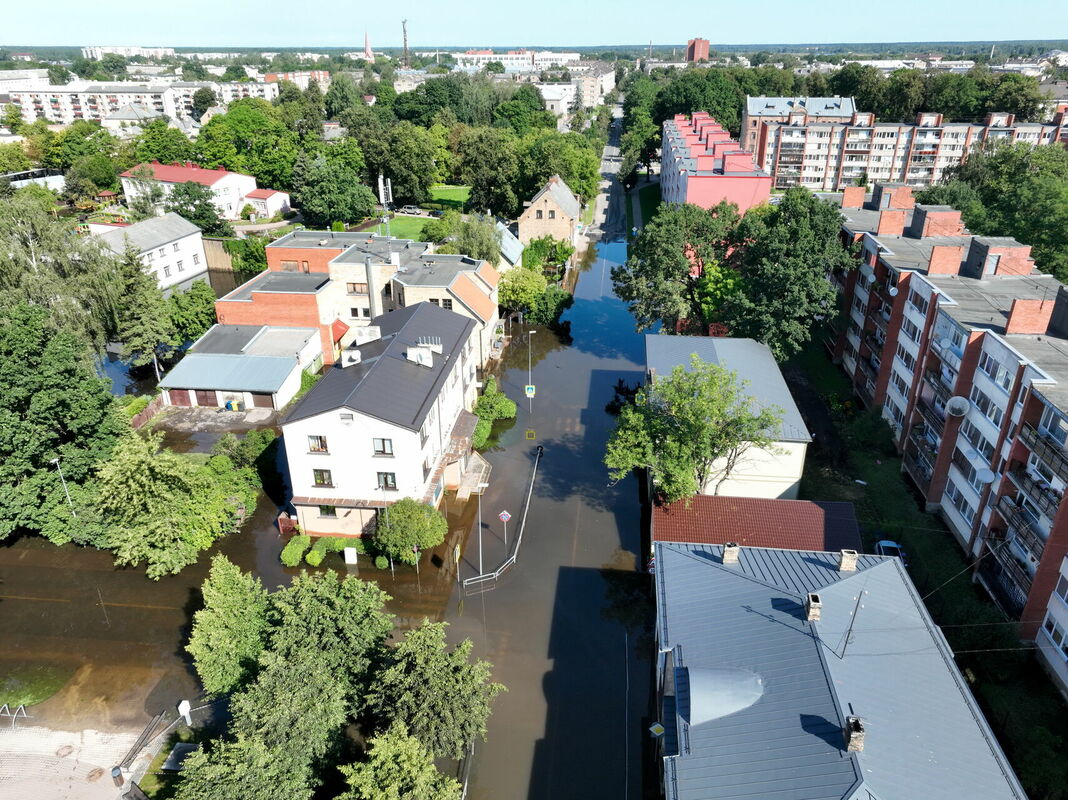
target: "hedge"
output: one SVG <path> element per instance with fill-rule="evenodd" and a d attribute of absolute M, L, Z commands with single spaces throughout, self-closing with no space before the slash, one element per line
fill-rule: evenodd
<path fill-rule="evenodd" d="M 280 558 L 284 565 L 290 567 L 296 567 L 300 562 L 311 544 L 311 537 L 305 534 L 300 534 L 292 537 L 282 550 Z"/>

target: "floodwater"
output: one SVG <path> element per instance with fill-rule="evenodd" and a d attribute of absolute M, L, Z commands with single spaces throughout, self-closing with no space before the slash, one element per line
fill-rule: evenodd
<path fill-rule="evenodd" d="M 574 305 L 566 314 L 571 337 L 513 327 L 511 343 L 496 371 L 503 390 L 520 404 L 517 419 L 498 427 L 496 445 L 485 455 L 494 468 L 483 500 L 459 504 L 449 495 L 445 501 L 450 533 L 444 545 L 424 554 L 418 569 L 377 570 L 365 556 L 348 568 L 333 554 L 324 565 L 379 583 L 392 597 L 388 606 L 402 630 L 429 619 L 449 621 L 451 640 L 472 639 L 476 656 L 492 662 L 494 678 L 509 689 L 496 699 L 486 742 L 476 745 L 469 798 L 640 798 L 648 736 L 652 654 L 650 581 L 640 568 L 645 561 L 638 487 L 633 477 L 611 485 L 601 459 L 614 419 L 604 410 L 620 377 L 632 384 L 642 378 L 643 344 L 623 303 L 612 295 L 610 269 L 625 258 L 625 244 L 606 241 L 590 251 L 578 271 Z M 35 722 L 65 729 L 139 729 L 156 713 L 199 691 L 184 646 L 211 554 L 178 575 L 152 582 L 138 568 L 115 569 L 109 554 L 29 537 L 0 545 L 0 674 L 12 664 L 39 664 L 67 669 L 73 678 L 56 697 L 31 709 Z M 263 496 L 241 532 L 221 540 L 213 549 L 260 576 L 268 587 L 284 586 L 297 571 L 281 567 L 275 505 Z M 515 567 L 479 590 L 463 590 L 459 581 L 484 571 L 497 568 L 517 534 L 539 444 L 545 450 L 532 489 L 522 548 Z M 613 181 L 604 228 L 622 232 L 621 192 Z M 171 436 L 176 449 L 206 451 L 210 438 Z M 506 509 L 513 516 L 507 531 L 497 515 Z M 523 397 L 526 384 L 537 387 L 532 402 Z"/>

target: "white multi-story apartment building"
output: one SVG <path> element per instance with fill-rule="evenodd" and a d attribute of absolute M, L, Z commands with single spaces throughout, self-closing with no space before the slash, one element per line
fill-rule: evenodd
<path fill-rule="evenodd" d="M 572 83 L 577 89 L 577 99 L 583 108 L 593 108 L 602 104 L 606 95 L 610 93 L 615 87 L 615 70 L 612 65 L 601 62 L 584 62 L 570 68 L 572 75 Z"/>
<path fill-rule="evenodd" d="M 247 204 L 255 208 L 263 193 L 257 191 L 255 177 L 220 169 L 206 169 L 189 162 L 182 164 L 162 164 L 154 162 L 140 165 L 120 174 L 123 190 L 128 202 L 150 192 L 153 185 L 158 185 L 168 194 L 178 185 L 190 182 L 209 187 L 213 194 L 213 200 L 221 216 L 228 219 L 237 219 Z M 289 209 L 289 198 L 287 193 L 274 191 L 270 194 L 274 205 L 285 210 Z"/>
<path fill-rule="evenodd" d="M 457 486 L 473 462 L 482 463 L 470 450 L 475 418 L 469 411 L 476 395 L 475 321 L 427 303 L 421 303 L 374 317 L 372 326 L 352 330 L 352 343 L 342 351 L 341 358 L 289 413 L 281 425 L 297 523 L 307 534 L 360 536 L 371 531 L 378 513 L 388 513 L 388 506 L 402 498 L 412 498 L 437 507 L 447 487 Z"/>
<path fill-rule="evenodd" d="M 862 177 L 874 182 L 900 182 L 923 187 L 938 182 L 947 169 L 959 165 L 968 154 L 987 142 L 1000 141 L 1024 142 L 1033 145 L 1049 144 L 1068 140 L 1068 118 L 1058 113 L 1051 124 L 1017 122 L 1011 113 L 989 113 L 983 123 L 947 123 L 940 113 L 919 113 L 914 124 L 877 122 L 872 113 L 858 112 L 828 120 L 824 114 L 813 114 L 808 106 L 798 104 L 785 115 L 761 113 L 770 104 L 776 111 L 784 98 L 750 98 L 742 124 L 747 141 L 752 141 L 758 164 L 772 175 L 775 189 L 801 185 L 814 191 L 834 191 L 853 184 Z"/>
<path fill-rule="evenodd" d="M 576 52 L 535 51 L 522 49 L 503 52 L 495 52 L 489 49 L 482 49 L 453 54 L 458 67 L 484 68 L 490 62 L 500 62 L 506 71 L 515 72 L 537 71 L 576 64 L 580 61 L 581 55 Z"/>
<path fill-rule="evenodd" d="M 88 46 L 81 48 L 82 57 L 88 59 L 101 60 L 104 55 L 112 54 L 127 57 L 156 58 L 175 57 L 175 52 L 174 48 L 160 47 L 116 46 Z"/>
<path fill-rule="evenodd" d="M 278 96 L 278 84 L 250 82 L 244 83 L 185 82 L 149 84 L 126 83 L 104 84 L 81 81 L 59 86 L 21 84 L 8 90 L 12 103 L 20 109 L 24 121 L 30 123 L 39 118 L 51 123 L 70 124 L 77 120 L 101 120 L 124 106 L 136 104 L 166 115 L 172 119 L 191 116 L 192 111 L 192 97 L 199 88 L 210 88 L 222 104 L 246 97 L 258 97 L 269 101 Z"/>
<path fill-rule="evenodd" d="M 174 212 L 131 225 L 119 227 L 100 233 L 99 238 L 106 247 L 121 257 L 129 247 L 138 253 L 147 272 L 155 277 L 161 289 L 168 294 L 174 290 L 185 290 L 196 280 L 205 278 L 208 267 L 204 249 L 201 229 Z"/>

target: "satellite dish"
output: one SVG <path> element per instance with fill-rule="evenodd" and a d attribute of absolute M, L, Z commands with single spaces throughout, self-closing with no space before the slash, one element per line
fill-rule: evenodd
<path fill-rule="evenodd" d="M 898 288 L 896 286 L 892 286 L 888 288 L 887 293 L 890 297 L 896 297 L 899 292 Z"/>
<path fill-rule="evenodd" d="M 953 343 L 947 338 L 943 338 L 938 341 L 938 346 L 942 349 L 950 349 Z"/>
<path fill-rule="evenodd" d="M 965 396 L 953 396 L 946 402 L 946 413 L 954 417 L 962 417 L 966 415 L 970 408 L 970 401 Z"/>
<path fill-rule="evenodd" d="M 996 476 L 994 472 L 988 468 L 984 468 L 977 471 L 976 476 L 980 483 L 987 485 L 991 484 L 994 480 Z"/>

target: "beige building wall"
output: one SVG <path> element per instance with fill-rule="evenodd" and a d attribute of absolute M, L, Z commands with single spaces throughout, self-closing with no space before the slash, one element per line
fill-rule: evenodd
<path fill-rule="evenodd" d="M 711 495 L 785 499 L 797 499 L 799 486 L 804 466 L 807 444 L 794 442 L 777 442 L 772 453 L 764 449 L 750 448 L 716 493 L 716 480 L 709 481 L 702 490 L 702 494 Z"/>
<path fill-rule="evenodd" d="M 545 194 L 522 212 L 518 220 L 518 237 L 523 245 L 527 245 L 531 241 L 548 235 L 574 244 L 577 220 L 567 216 L 549 193 Z"/>

